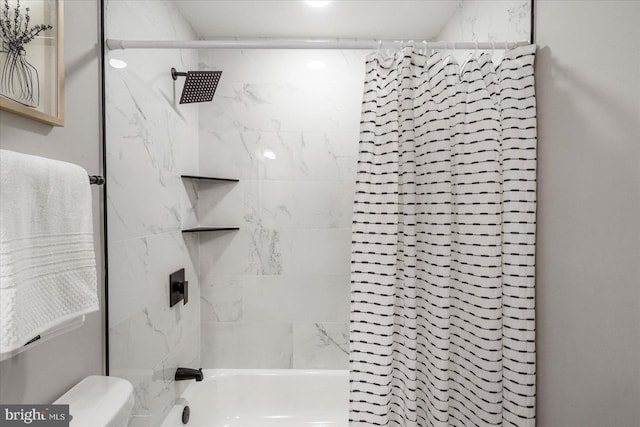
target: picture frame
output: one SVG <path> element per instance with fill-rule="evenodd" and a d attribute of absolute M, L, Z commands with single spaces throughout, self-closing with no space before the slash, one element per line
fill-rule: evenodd
<path fill-rule="evenodd" d="M 55 126 L 64 126 L 64 39 L 63 0 L 0 0 L 0 109 Z"/>

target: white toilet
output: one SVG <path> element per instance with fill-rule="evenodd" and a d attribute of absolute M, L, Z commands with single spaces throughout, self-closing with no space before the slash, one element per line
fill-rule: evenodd
<path fill-rule="evenodd" d="M 58 404 L 70 404 L 69 408 L 72 419 L 70 423 L 70 427 L 123 427 L 127 426 L 135 400 L 131 383 L 126 380 L 120 378 L 104 376 L 90 376 L 85 378 L 73 387 L 53 403 Z"/>

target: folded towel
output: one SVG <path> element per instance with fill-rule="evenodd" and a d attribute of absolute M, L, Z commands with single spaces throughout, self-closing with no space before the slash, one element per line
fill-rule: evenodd
<path fill-rule="evenodd" d="M 21 347 L 36 336 L 79 316 L 98 310 L 97 283 L 93 243 L 92 204 L 87 172 L 77 165 L 4 150 L 0 150 L 0 353 L 6 353 Z"/>

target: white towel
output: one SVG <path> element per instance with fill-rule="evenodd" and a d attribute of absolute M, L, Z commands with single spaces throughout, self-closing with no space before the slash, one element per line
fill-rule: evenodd
<path fill-rule="evenodd" d="M 92 204 L 87 172 L 77 165 L 4 150 L 0 150 L 0 354 L 17 349 L 38 335 L 76 317 L 98 310 L 97 283 L 93 243 Z"/>

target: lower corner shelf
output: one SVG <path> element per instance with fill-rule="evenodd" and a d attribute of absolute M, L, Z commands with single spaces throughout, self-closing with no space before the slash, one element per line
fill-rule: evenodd
<path fill-rule="evenodd" d="M 197 226 L 199 227 L 195 227 L 184 229 L 183 228 L 182 233 L 193 233 L 201 232 L 224 231 L 234 231 L 239 230 L 239 227 L 223 226 Z"/>

